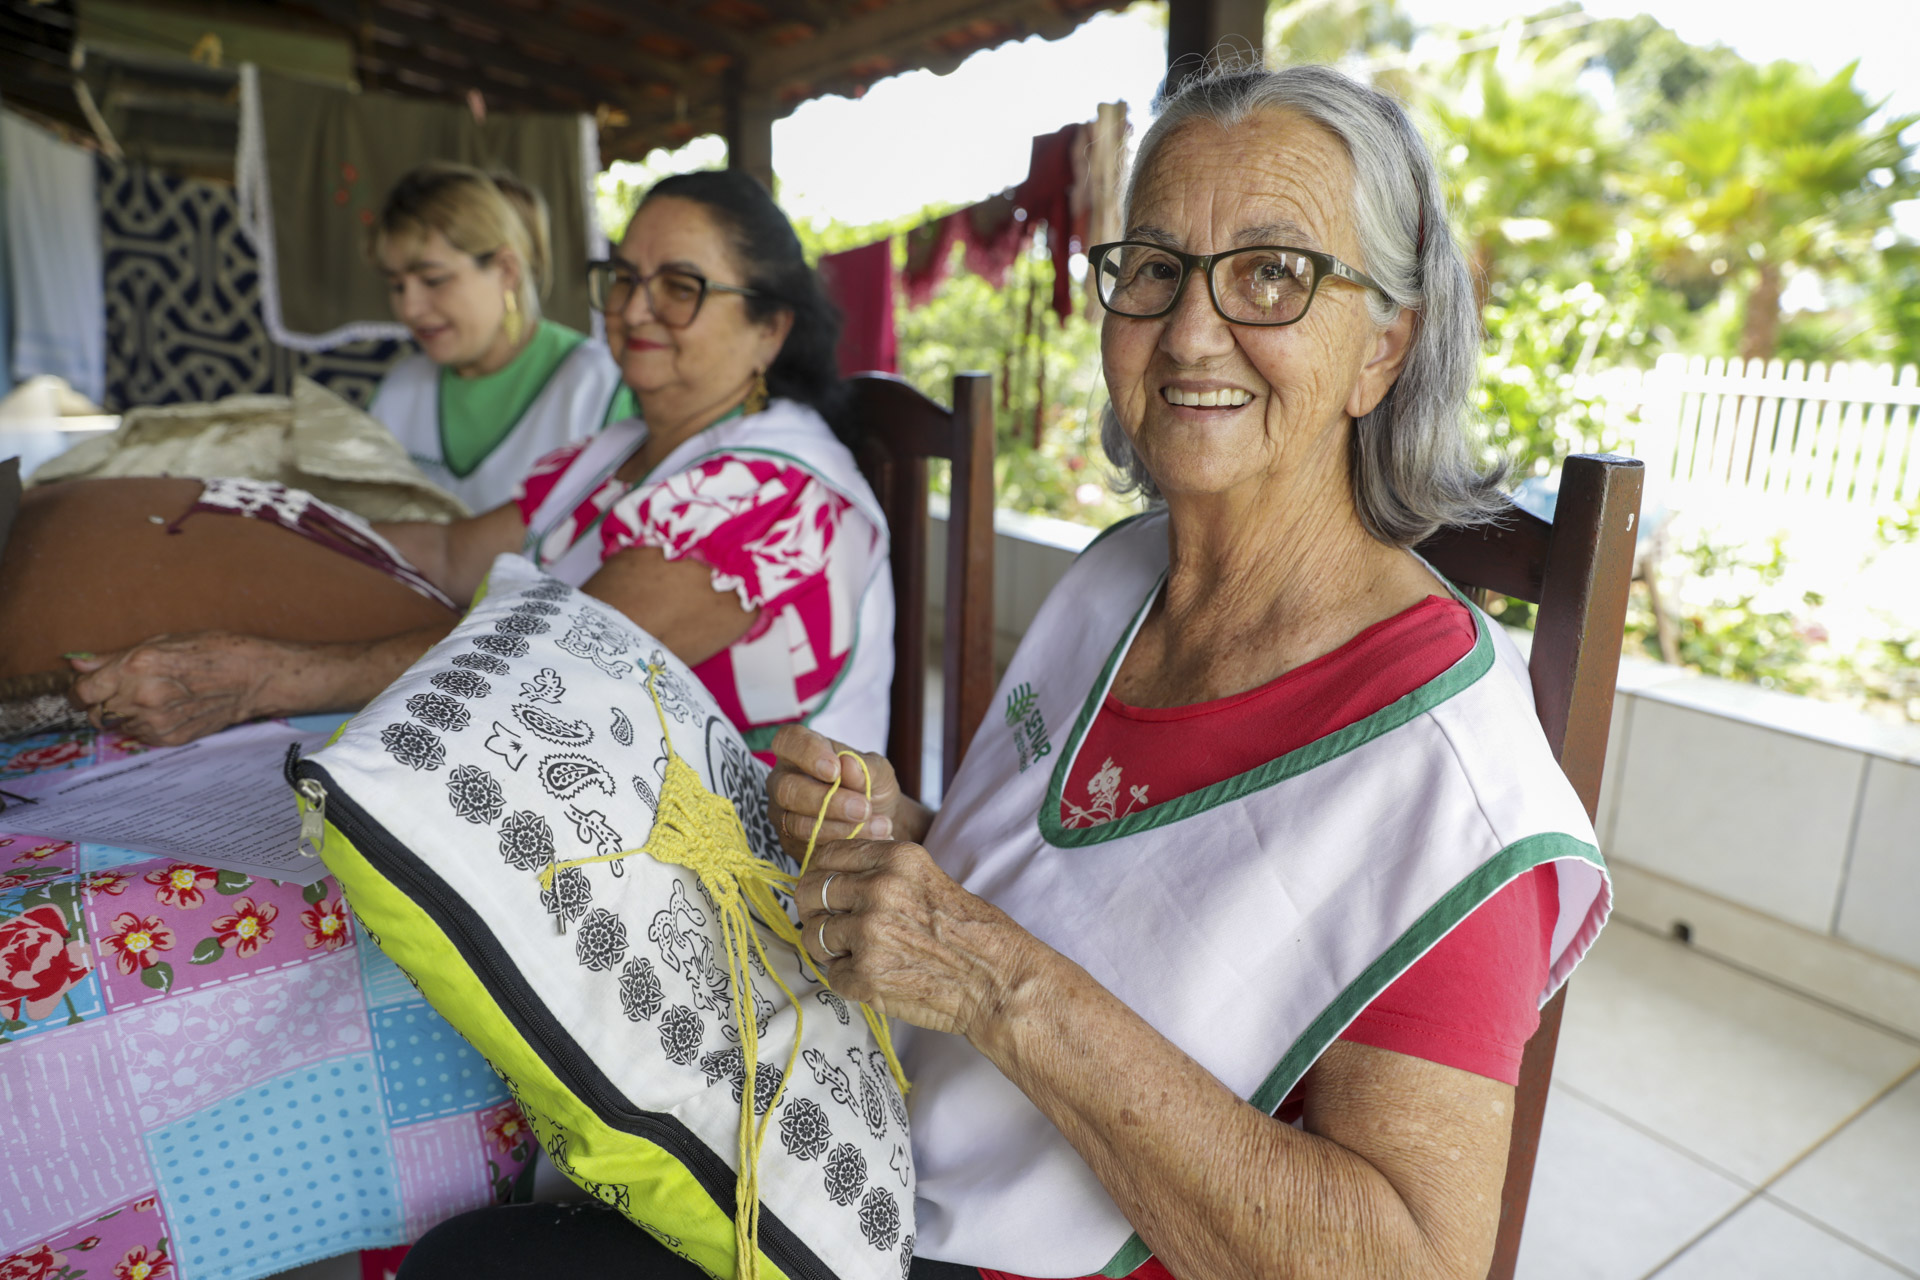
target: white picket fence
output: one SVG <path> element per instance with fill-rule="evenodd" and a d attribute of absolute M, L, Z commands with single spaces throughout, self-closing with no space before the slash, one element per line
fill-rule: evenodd
<path fill-rule="evenodd" d="M 1607 415 L 1628 439 L 1627 450 L 1642 458 L 1654 474 L 1694 491 L 1739 491 L 1756 498 L 1813 499 L 1855 505 L 1908 504 L 1920 499 L 1920 368 L 1883 365 L 1761 362 L 1666 355 L 1643 375 L 1621 370 L 1595 377 L 1592 388 L 1607 400 Z M 1638 423 L 1625 425 L 1636 407 Z"/>

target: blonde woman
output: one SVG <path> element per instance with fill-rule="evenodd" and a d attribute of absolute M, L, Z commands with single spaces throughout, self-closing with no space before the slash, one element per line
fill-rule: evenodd
<path fill-rule="evenodd" d="M 388 281 L 394 316 L 407 326 L 421 350 L 392 368 L 377 393 L 370 412 L 388 427 L 430 477 L 479 512 L 505 501 L 536 460 L 634 412 L 633 402 L 605 345 L 540 315 L 540 300 L 551 278 L 547 214 L 539 195 L 510 176 L 438 162 L 412 170 L 394 187 L 373 229 L 373 253 Z"/>

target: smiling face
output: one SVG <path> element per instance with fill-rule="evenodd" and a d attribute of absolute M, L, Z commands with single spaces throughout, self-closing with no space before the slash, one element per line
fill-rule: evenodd
<path fill-rule="evenodd" d="M 1369 317 L 1365 291 L 1342 282 L 1324 281 L 1303 320 L 1283 328 L 1231 325 L 1214 310 L 1204 277 L 1190 276 L 1172 312 L 1151 321 L 1106 314 L 1102 334 L 1103 363 L 1112 405 L 1131 443 L 1164 496 L 1224 492 L 1276 479 L 1345 486 L 1349 421 L 1370 411 L 1386 393 L 1404 358 L 1413 315 L 1406 311 L 1383 331 Z M 1365 272 L 1366 266 L 1350 211 L 1355 174 L 1343 144 L 1326 129 L 1294 113 L 1268 110 L 1227 129 L 1202 119 L 1180 128 L 1161 145 L 1135 183 L 1125 237 L 1203 256 L 1242 246 L 1275 245 L 1321 250 Z"/>
<path fill-rule="evenodd" d="M 518 287 L 517 265 L 509 248 L 492 255 L 486 263 L 454 247 L 439 230 L 429 229 L 418 235 L 383 236 L 377 250 L 380 267 L 388 282 L 390 301 L 396 319 L 406 326 L 428 359 L 461 372 L 485 372 L 503 353 L 510 357 L 513 346 L 505 336 L 506 293 Z"/>
<path fill-rule="evenodd" d="M 764 372 L 777 357 L 791 323 L 791 312 L 781 311 L 763 322 L 750 319 L 742 296 L 709 291 L 691 324 L 671 329 L 652 313 L 645 289 L 634 289 L 623 311 L 606 315 L 607 342 L 625 381 L 640 401 L 643 415 L 656 431 L 703 418 L 744 398 L 756 372 Z M 705 278 L 712 283 L 746 287 L 745 273 L 723 231 L 702 204 L 677 197 L 663 196 L 644 202 L 631 221 L 616 253 L 648 277 L 667 266 Z"/>

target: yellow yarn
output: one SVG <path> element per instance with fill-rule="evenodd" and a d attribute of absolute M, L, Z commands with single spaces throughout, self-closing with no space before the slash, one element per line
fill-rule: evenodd
<path fill-rule="evenodd" d="M 736 1186 L 736 1245 L 739 1280 L 759 1280 L 759 1158 L 786 1083 L 797 1064 L 804 1016 L 800 1003 L 768 962 L 754 919 L 795 948 L 806 967 L 823 986 L 830 986 L 803 944 L 799 931 L 772 893 L 777 886 L 792 895 L 799 877 L 753 854 L 733 803 L 706 790 L 695 770 L 675 752 L 657 686 L 663 664 L 653 664 L 646 683 L 659 718 L 668 755 L 657 812 L 646 844 L 641 848 L 553 863 L 538 873 L 542 887 L 551 894 L 557 874 L 571 868 L 617 860 L 643 852 L 664 863 L 692 869 L 716 905 L 733 993 L 734 1019 L 744 1061 Z M 795 1038 L 784 1073 L 759 1122 L 755 1117 L 759 1028 L 752 1007 L 749 947 L 796 1012 Z M 902 1093 L 908 1087 L 883 1020 L 864 1004 L 860 1006 Z M 821 809 L 800 868 L 803 874 L 812 855 L 828 802 L 841 783 L 836 778 Z M 871 801 L 871 775 L 865 789 Z"/>

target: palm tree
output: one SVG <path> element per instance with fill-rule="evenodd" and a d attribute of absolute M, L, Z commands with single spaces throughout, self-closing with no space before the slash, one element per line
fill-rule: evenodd
<path fill-rule="evenodd" d="M 1640 202 L 1640 239 L 1663 281 L 1699 297 L 1734 283 L 1748 283 L 1739 353 L 1744 358 L 1770 358 L 1777 344 L 1785 268 L 1828 269 L 1870 251 L 1874 236 L 1890 223 L 1890 205 L 1920 193 L 1911 148 L 1899 135 L 1920 116 L 1875 120 L 1881 104 L 1869 101 L 1853 83 L 1854 65 L 1823 81 L 1801 64 L 1778 62 L 1762 68 L 1741 63 L 1692 92 L 1673 112 L 1668 126 L 1648 140 L 1646 166 L 1630 179 Z"/>

